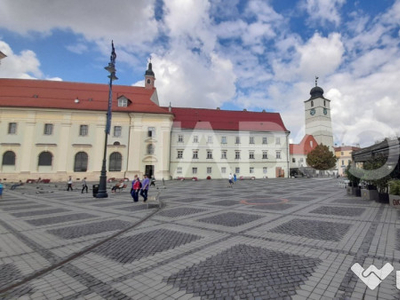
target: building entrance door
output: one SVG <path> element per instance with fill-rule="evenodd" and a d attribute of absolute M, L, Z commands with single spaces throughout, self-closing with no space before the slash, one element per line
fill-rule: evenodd
<path fill-rule="evenodd" d="M 146 165 L 145 168 L 145 173 L 150 179 L 154 174 L 154 165 Z"/>

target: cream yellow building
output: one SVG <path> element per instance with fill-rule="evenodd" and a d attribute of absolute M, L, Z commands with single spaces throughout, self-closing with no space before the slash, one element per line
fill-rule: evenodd
<path fill-rule="evenodd" d="M 352 160 L 352 152 L 360 149 L 360 147 L 348 146 L 344 146 L 334 147 L 336 156 L 338 158 L 337 165 L 338 174 L 339 176 L 343 176 L 348 165 L 351 164 Z"/>
<path fill-rule="evenodd" d="M 11 181 L 46 178 L 56 181 L 64 181 L 70 176 L 77 178 L 87 177 L 91 181 L 99 178 L 104 149 L 106 114 L 109 90 L 107 85 L 33 80 L 0 79 L 0 152 L 2 156 L 1 177 Z M 169 147 L 173 115 L 164 108 L 159 107 L 157 93 L 154 87 L 154 74 L 146 75 L 146 87 L 113 86 L 113 102 L 112 125 L 107 147 L 107 165 L 108 177 L 123 178 L 133 178 L 134 173 L 141 175 L 148 173 L 159 178 L 169 178 Z"/>

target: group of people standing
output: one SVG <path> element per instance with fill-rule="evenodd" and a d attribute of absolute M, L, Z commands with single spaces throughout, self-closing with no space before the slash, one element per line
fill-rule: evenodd
<path fill-rule="evenodd" d="M 143 197 L 143 202 L 146 202 L 148 197 L 148 192 L 150 185 L 150 180 L 146 174 L 143 177 L 142 182 L 137 174 L 136 176 L 135 174 L 132 184 L 131 192 L 130 192 L 134 202 L 138 202 L 139 200 L 139 195 Z"/>

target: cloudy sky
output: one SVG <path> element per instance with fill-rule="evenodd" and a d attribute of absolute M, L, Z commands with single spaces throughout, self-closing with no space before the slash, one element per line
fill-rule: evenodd
<path fill-rule="evenodd" d="M 117 85 L 144 85 L 143 76 L 150 56 L 153 63 L 159 97 L 163 105 L 215 108 L 280 112 L 294 142 L 299 142 L 304 133 L 304 101 L 308 99 L 310 90 L 314 85 L 315 76 L 319 77 L 318 85 L 324 89 L 326 98 L 331 100 L 333 126 L 335 143 L 340 144 L 367 146 L 387 136 L 400 135 L 400 119 L 398 114 L 400 103 L 400 0 L 247 0 L 85 0 L 52 1 L 44 0 L 0 0 L 0 50 L 9 57 L 1 61 L 0 77 L 42 79 L 102 83 L 108 83 L 107 73 L 103 68 L 109 61 L 111 40 L 114 40 L 117 54 Z"/>

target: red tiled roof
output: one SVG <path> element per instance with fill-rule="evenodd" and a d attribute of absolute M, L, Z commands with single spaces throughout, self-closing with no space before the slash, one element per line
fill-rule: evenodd
<path fill-rule="evenodd" d="M 301 142 L 298 144 L 290 144 L 290 154 L 299 154 L 306 155 L 314 149 L 315 149 L 318 144 L 314 137 L 312 135 L 308 135 L 306 134 L 303 138 Z M 312 140 L 312 145 L 314 146 L 311 146 L 311 142 Z"/>
<path fill-rule="evenodd" d="M 186 129 L 202 129 L 225 130 L 232 130 L 237 131 L 241 130 L 264 131 L 287 131 L 279 113 L 261 112 L 236 111 L 213 109 L 187 108 L 179 108 L 173 107 L 171 111 L 175 116 L 174 123 L 174 127 L 178 127 Z"/>
<path fill-rule="evenodd" d="M 55 81 L 16 79 L 0 79 L 0 107 L 48 108 L 59 109 L 106 111 L 108 106 L 109 88 L 109 84 L 98 84 Z M 169 112 L 151 101 L 151 97 L 156 89 L 146 89 L 142 87 L 113 85 L 112 90 L 112 110 L 120 112 L 135 112 L 158 113 L 168 114 Z M 117 100 L 120 96 L 124 96 L 132 102 L 128 107 L 118 107 Z M 79 103 L 75 103 L 75 99 L 79 99 Z"/>

